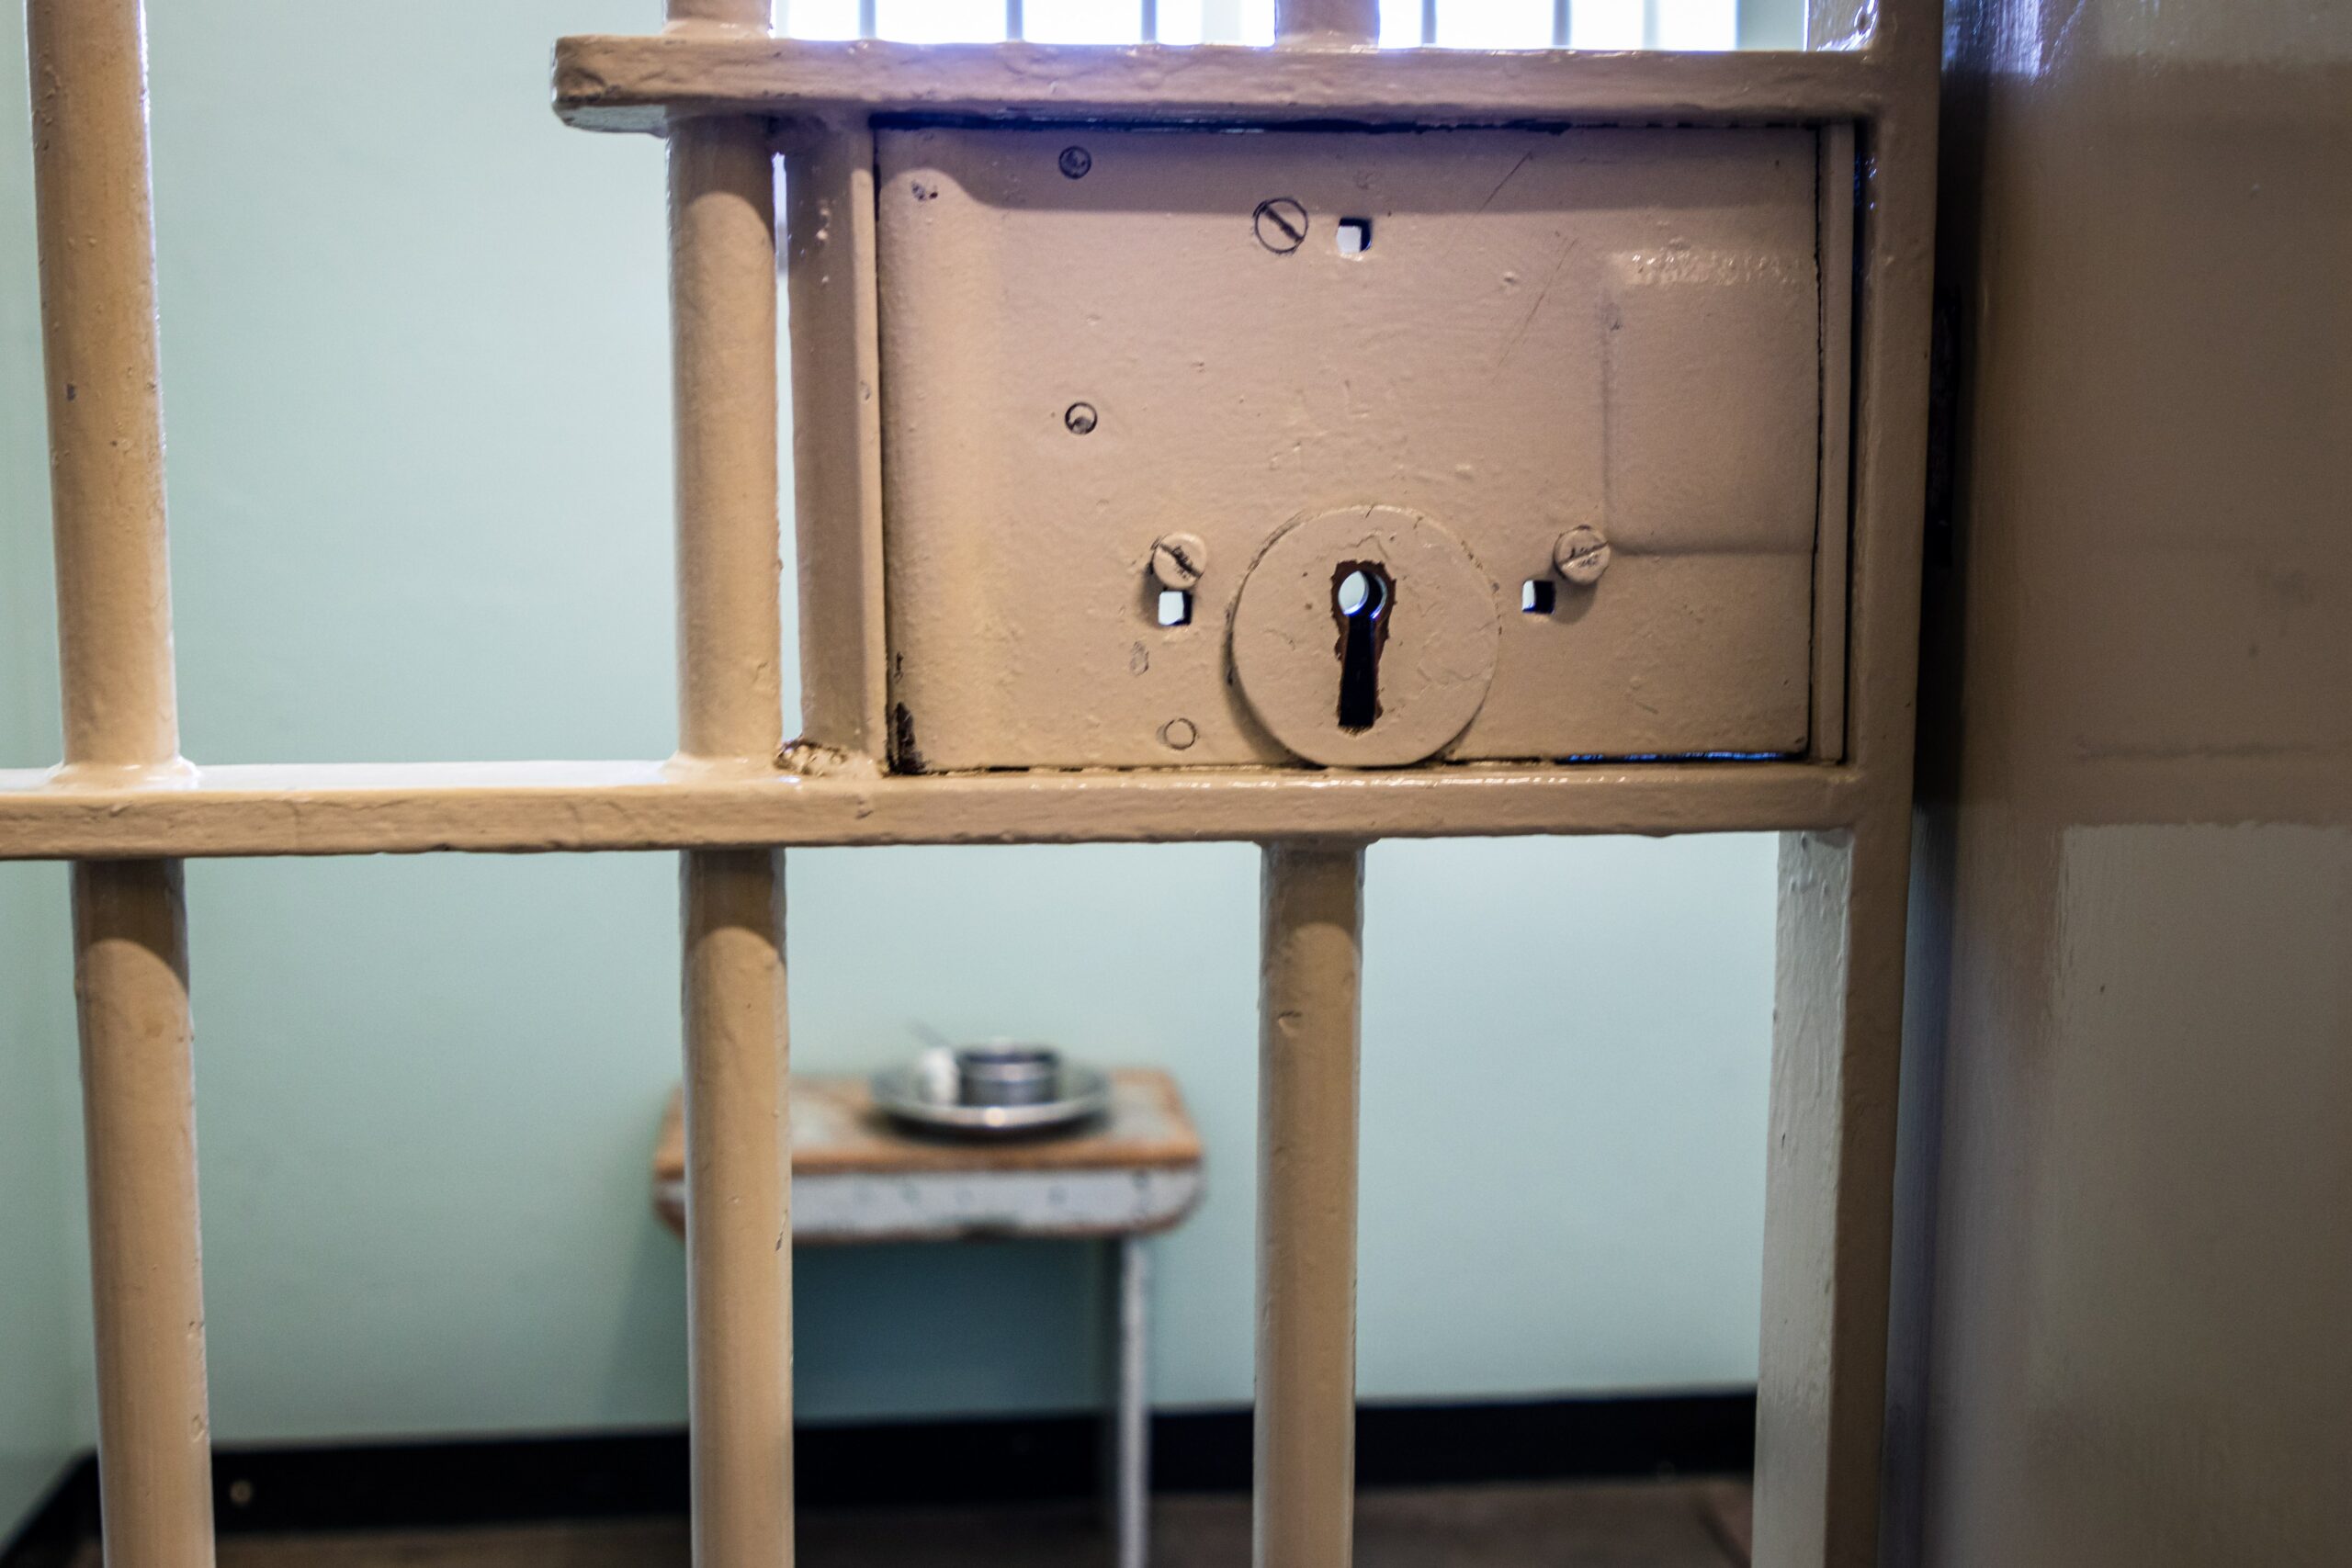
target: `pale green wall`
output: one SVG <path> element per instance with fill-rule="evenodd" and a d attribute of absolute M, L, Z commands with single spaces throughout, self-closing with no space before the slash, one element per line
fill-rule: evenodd
<path fill-rule="evenodd" d="M 73 1163 L 77 1160 L 70 987 L 55 984 L 67 946 L 63 866 L 0 863 L 0 1543 L 86 1439 L 74 1304 L 82 1290 Z M 30 170 L 23 151 L 21 87 L 6 107 L 0 160 L 0 767 L 33 750 L 54 751 L 55 705 L 47 566 L 45 461 L 33 273 Z M 0 28 L 0 81 L 24 82 L 22 29 Z"/>
<path fill-rule="evenodd" d="M 254 0 L 234 6 L 156 6 L 150 32 L 185 747 L 210 761 L 662 755 L 673 732 L 662 173 L 657 144 L 562 130 L 544 106 L 547 44 L 559 31 L 642 28 L 645 0 L 354 5 Z M 189 872 L 215 1425 L 224 1439 L 669 1424 L 684 1416 L 681 1249 L 648 1213 L 644 1165 L 676 1070 L 673 863 L 650 856 L 199 863 Z M 1744 840 L 1382 846 L 1373 853 L 1366 1037 L 1362 1382 L 1375 1398 L 1736 1384 L 1755 1375 L 1772 894 L 1771 843 Z M 1160 1253 L 1157 1389 L 1169 1403 L 1238 1402 L 1249 1395 L 1255 852 L 1215 847 L 801 852 L 791 861 L 794 1025 L 804 1066 L 864 1068 L 911 1047 L 915 1031 L 1044 1033 L 1108 1060 L 1166 1062 L 1182 1076 L 1210 1141 L 1211 1198 Z M 798 1368 L 812 1416 L 1072 1406 L 1092 1392 L 1087 1258 L 1074 1249 L 1006 1247 L 803 1255 Z M 10 915 L 10 940 L 53 1053 L 67 1051 L 62 941 Z M 11 594 L 46 578 L 45 521 L 8 480 Z M 1 739 L 0 765 L 50 761 L 55 724 L 46 656 L 8 649 L 40 667 L 40 716 Z M 24 183 L 22 74 L 0 84 L 0 166 Z M 25 201 L 0 209 L 11 301 L 31 290 Z M 46 898 L 54 872 L 8 872 Z"/>
<path fill-rule="evenodd" d="M 68 947 L 62 866 L 0 866 L 0 1542 L 6 1541 L 17 1522 L 51 1487 L 89 1436 L 76 1305 L 84 1279 L 74 1194 L 78 1143 L 70 1131 L 75 1115 L 70 996 L 39 978 L 56 974 Z M 0 724 L 17 721 L 12 693 L 0 699 Z M 0 632 L 0 655 L 14 655 L 18 639 Z M 0 567 L 14 571 L 17 558 L 0 546 Z M 13 321 L 0 330 L 0 344 L 17 342 Z M 16 406 L 6 393 L 0 406 Z"/>
<path fill-rule="evenodd" d="M 1738 45 L 1744 49 L 1797 50 L 1805 47 L 1807 0 L 1741 0 L 1738 14 Z"/>

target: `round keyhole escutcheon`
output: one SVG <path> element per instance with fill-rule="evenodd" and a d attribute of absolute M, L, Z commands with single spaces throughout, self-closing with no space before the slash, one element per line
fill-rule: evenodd
<path fill-rule="evenodd" d="M 1496 584 L 1457 536 L 1434 520 L 1399 506 L 1361 505 L 1294 518 L 1268 542 L 1244 576 L 1231 621 L 1231 660 L 1236 682 L 1254 717 L 1279 744 L 1309 761 L 1338 767 L 1400 767 L 1439 755 L 1459 737 L 1483 705 L 1495 671 L 1500 632 Z"/>

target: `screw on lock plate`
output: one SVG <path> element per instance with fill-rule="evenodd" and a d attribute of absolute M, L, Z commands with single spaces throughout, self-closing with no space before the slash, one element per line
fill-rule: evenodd
<path fill-rule="evenodd" d="M 1579 525 L 1559 536 L 1555 547 L 1555 564 L 1561 576 L 1571 584 L 1586 587 L 1595 584 L 1605 571 L 1611 558 L 1611 547 L 1599 528 Z"/>
<path fill-rule="evenodd" d="M 1196 535 L 1180 532 L 1164 535 L 1153 544 L 1150 558 L 1150 573 L 1161 588 L 1172 591 L 1188 591 L 1195 588 L 1207 570 L 1208 551 L 1206 544 Z"/>
<path fill-rule="evenodd" d="M 1263 200 L 1253 212 L 1253 223 L 1257 236 L 1266 249 L 1279 254 L 1285 254 L 1297 251 L 1305 241 L 1309 226 L 1308 215 L 1303 205 L 1294 198 L 1284 197 Z"/>

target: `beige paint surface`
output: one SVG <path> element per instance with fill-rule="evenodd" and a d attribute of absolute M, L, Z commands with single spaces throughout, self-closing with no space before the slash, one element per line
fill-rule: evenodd
<path fill-rule="evenodd" d="M 1962 353 L 1956 525 L 1948 552 L 1933 540 L 1922 728 L 1923 869 L 1914 909 L 1913 1102 L 1906 1115 L 1908 1348 L 1897 1357 L 1898 1557 L 1949 1568 L 2164 1568 L 2343 1563 L 2352 1547 L 2352 12 L 2276 0 L 2018 4 L 1961 5 L 1948 87 L 1943 273 Z M 1940 1203 L 1926 1207 L 1940 1140 Z"/>
<path fill-rule="evenodd" d="M 904 770 L 1295 761 L 1228 678 L 1226 631 L 1246 574 L 1276 532 L 1303 513 L 1360 504 L 1411 507 L 1462 539 L 1487 577 L 1503 637 L 1491 689 L 1448 754 L 1461 760 L 1726 752 L 1801 754 L 1807 739 L 1822 376 L 1816 137 L 1795 130 L 1218 133 L 926 129 L 877 136 L 886 509 L 895 761 Z M 1182 530 L 1209 546 L 1190 625 L 1160 626 L 1148 566 L 1155 539 Z M 1555 543 L 1578 525 L 1602 528 L 1614 558 L 1589 588 L 1559 581 Z M 1356 746 L 1302 748 L 1314 761 L 1415 761 L 1454 737 L 1384 750 L 1377 724 Z M 1261 241 L 1252 209 L 1276 197 L 1293 204 L 1302 236 L 1279 252 Z M 1520 613 L 1526 581 L 1557 590 L 1551 614 Z M 1369 223 L 1370 245 L 1351 254 L 1337 243 L 1345 219 Z M 1073 434 L 1064 414 L 1082 403 L 1098 422 Z"/>

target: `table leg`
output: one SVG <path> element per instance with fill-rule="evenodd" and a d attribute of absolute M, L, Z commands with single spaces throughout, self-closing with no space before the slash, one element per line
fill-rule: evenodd
<path fill-rule="evenodd" d="M 1118 1268 L 1114 1527 L 1117 1568 L 1145 1568 L 1148 1550 L 1149 1496 L 1149 1406 L 1147 1383 L 1148 1255 L 1141 1236 L 1122 1236 L 1116 1245 Z"/>

